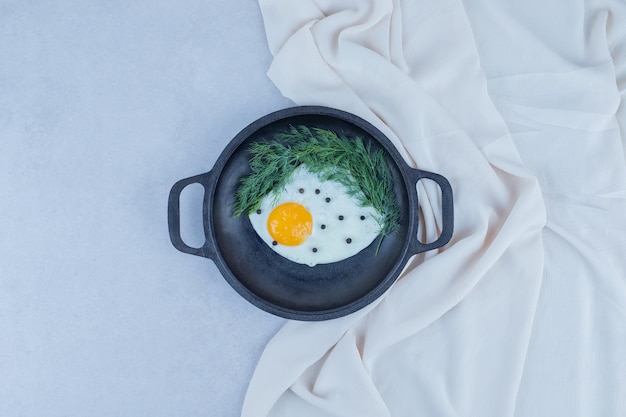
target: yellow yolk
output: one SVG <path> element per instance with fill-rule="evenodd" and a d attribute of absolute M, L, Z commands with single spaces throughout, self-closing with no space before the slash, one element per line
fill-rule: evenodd
<path fill-rule="evenodd" d="M 311 213 L 301 204 L 293 202 L 286 202 L 274 208 L 268 216 L 267 224 L 268 232 L 276 243 L 288 246 L 296 246 L 301 244 L 308 239 L 312 232 L 312 224 L 313 222 Z"/>

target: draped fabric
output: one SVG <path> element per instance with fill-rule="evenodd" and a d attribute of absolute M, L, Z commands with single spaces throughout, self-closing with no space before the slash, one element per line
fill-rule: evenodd
<path fill-rule="evenodd" d="M 454 188 L 455 232 L 445 247 L 413 257 L 396 283 L 377 301 L 350 316 L 323 322 L 287 322 L 265 348 L 248 390 L 241 416 L 499 416 L 557 415 L 566 406 L 568 415 L 617 415 L 626 412 L 623 349 L 626 345 L 626 295 L 623 260 L 626 204 L 624 156 L 618 120 L 624 87 L 623 33 L 608 32 L 618 13 L 601 3 L 590 14 L 581 4 L 570 11 L 563 0 L 537 21 L 532 6 L 503 2 L 444 0 L 260 0 L 269 48 L 275 58 L 267 74 L 283 94 L 297 105 L 324 105 L 352 112 L 374 124 L 394 143 L 410 166 L 443 174 Z M 416 190 L 420 198 L 422 241 L 436 240 L 441 222 L 438 188 L 422 180 Z M 580 50 L 560 48 L 572 38 Z M 563 33 L 554 28 L 578 22 Z"/>

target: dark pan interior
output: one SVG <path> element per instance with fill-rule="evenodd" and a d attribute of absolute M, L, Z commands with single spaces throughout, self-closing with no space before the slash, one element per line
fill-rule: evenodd
<path fill-rule="evenodd" d="M 212 207 L 210 218 L 214 232 L 219 259 L 217 261 L 225 276 L 235 288 L 243 286 L 250 300 L 283 310 L 307 313 L 325 312 L 345 308 L 357 304 L 367 304 L 380 295 L 395 279 L 404 265 L 408 238 L 409 205 L 408 190 L 415 189 L 414 185 L 407 185 L 402 173 L 402 161 L 397 160 L 400 156 L 392 156 L 387 149 L 390 144 L 383 145 L 369 133 L 351 122 L 326 114 L 297 114 L 272 121 L 240 137 L 238 147 L 236 140 L 231 154 L 224 159 L 224 165 L 218 177 L 213 201 L 207 203 Z M 385 150 L 395 186 L 396 198 L 401 211 L 400 226 L 397 231 L 385 237 L 379 253 L 375 255 L 378 239 L 357 255 L 340 262 L 311 267 L 291 262 L 272 251 L 256 234 L 246 215 L 233 219 L 231 209 L 239 179 L 249 172 L 247 148 L 253 142 L 272 138 L 273 134 L 301 124 L 306 126 L 324 128 L 353 137 L 360 136 L 366 141 L 371 141 L 372 149 L 381 148 Z"/>

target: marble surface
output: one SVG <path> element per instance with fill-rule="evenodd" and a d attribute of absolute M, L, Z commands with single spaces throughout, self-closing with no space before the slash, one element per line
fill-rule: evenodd
<path fill-rule="evenodd" d="M 169 189 L 176 180 L 208 171 L 226 144 L 246 125 L 266 113 L 291 106 L 265 75 L 271 61 L 258 4 L 253 0 L 57 2 L 0 0 L 0 309 L 0 416 L 29 416 L 238 416 L 248 383 L 264 346 L 285 321 L 260 311 L 236 294 L 209 260 L 180 253 L 173 248 L 168 238 L 166 205 Z M 200 243 L 200 191 L 192 186 L 182 195 L 183 235 L 191 245 Z"/>

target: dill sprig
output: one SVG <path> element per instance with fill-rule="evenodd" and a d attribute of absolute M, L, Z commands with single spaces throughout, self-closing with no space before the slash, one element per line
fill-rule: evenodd
<path fill-rule="evenodd" d="M 382 150 L 372 151 L 370 144 L 365 142 L 359 137 L 350 138 L 322 128 L 310 128 L 301 125 L 273 135 L 275 140 L 266 142 L 255 142 L 247 149 L 251 155 L 250 162 L 250 174 L 241 179 L 233 209 L 233 216 L 238 216 L 244 213 L 249 214 L 260 207 L 263 198 L 272 192 L 276 197 L 287 183 L 294 170 L 303 163 L 308 171 L 319 176 L 322 181 L 333 180 L 343 185 L 349 195 L 355 198 L 360 206 L 374 208 L 379 215 L 376 220 L 380 227 L 380 234 L 386 235 L 392 232 L 398 225 L 399 211 L 394 194 L 392 178 Z"/>

